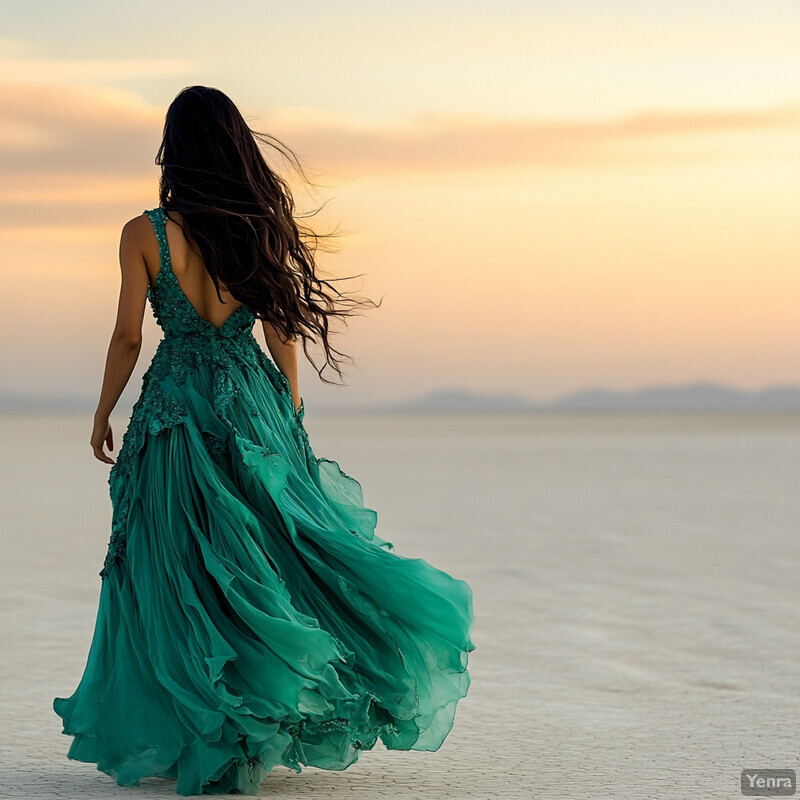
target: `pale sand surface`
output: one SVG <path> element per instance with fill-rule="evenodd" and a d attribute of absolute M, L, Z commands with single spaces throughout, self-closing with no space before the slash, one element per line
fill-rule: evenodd
<path fill-rule="evenodd" d="M 316 455 L 337 459 L 345 471 L 361 480 L 367 504 L 379 511 L 379 532 L 404 555 L 419 556 L 472 584 L 476 615 L 469 695 L 460 703 L 453 730 L 438 753 L 391 752 L 379 745 L 344 772 L 276 770 L 262 785 L 261 796 L 363 798 L 737 798 L 742 767 L 794 768 L 799 771 L 800 719 L 800 416 L 581 416 L 324 417 L 307 410 L 306 423 Z M 105 467 L 91 458 L 88 418 L 0 418 L 2 680 L 0 798 L 174 798 L 174 782 L 147 778 L 138 788 L 120 787 L 93 766 L 65 759 L 70 739 L 62 735 L 51 698 L 72 693 L 83 669 L 93 626 L 110 518 Z M 113 420 L 120 442 L 126 415 Z"/>

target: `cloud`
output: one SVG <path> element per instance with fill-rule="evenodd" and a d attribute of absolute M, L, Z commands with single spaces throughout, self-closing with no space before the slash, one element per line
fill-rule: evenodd
<path fill-rule="evenodd" d="M 136 94 L 119 89 L 83 87 L 32 86 L 8 83 L 0 85 L 0 172 L 4 177 L 22 175 L 49 175 L 66 172 L 90 175 L 105 174 L 125 175 L 139 173 L 153 163 L 163 123 L 163 111 L 147 104 Z"/>
<path fill-rule="evenodd" d="M 549 167 L 673 163 L 692 152 L 692 143 L 708 135 L 800 128 L 800 105 L 789 105 L 762 109 L 725 111 L 647 112 L 610 120 L 513 120 L 466 116 L 418 115 L 402 126 L 377 127 L 368 120 L 320 114 L 312 109 L 282 109 L 257 120 L 243 109 L 252 127 L 273 134 L 294 149 L 314 171 L 355 175 L 502 168 Z M 5 83 L 0 84 L 0 227 L 79 225 L 91 209 L 94 223 L 118 221 L 120 214 L 153 200 L 159 172 L 153 161 L 160 142 L 165 110 L 147 103 L 138 94 L 117 88 Z M 693 158 L 713 158 L 714 149 L 704 146 Z"/>
<path fill-rule="evenodd" d="M 659 155 L 656 139 L 688 137 L 704 134 L 800 127 L 800 104 L 773 108 L 742 111 L 647 112 L 608 121 L 509 120 L 423 116 L 402 128 L 373 128 L 331 124 L 293 123 L 291 119 L 278 120 L 282 138 L 304 153 L 311 155 L 316 163 L 341 168 L 386 171 L 423 169 L 427 171 L 505 166 L 568 166 L 574 164 L 625 163 L 640 160 L 655 163 L 674 160 L 674 150 L 670 148 Z M 620 145 L 631 147 L 636 145 L 651 146 L 645 152 L 625 151 Z"/>

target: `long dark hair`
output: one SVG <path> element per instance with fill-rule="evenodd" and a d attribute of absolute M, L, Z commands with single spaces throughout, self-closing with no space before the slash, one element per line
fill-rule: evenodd
<path fill-rule="evenodd" d="M 321 279 L 314 257 L 321 241 L 336 237 L 337 233 L 318 234 L 297 220 L 319 213 L 320 207 L 309 214 L 296 214 L 290 186 L 267 163 L 257 142 L 270 145 L 288 160 L 309 185 L 314 186 L 295 152 L 271 135 L 252 130 L 230 98 L 218 89 L 201 86 L 184 87 L 167 110 L 162 141 L 155 160 L 161 166 L 160 203 L 166 212 L 180 211 L 185 239 L 200 255 L 222 302 L 220 283 L 240 302 L 248 306 L 256 317 L 273 325 L 284 340 L 302 338 L 304 353 L 325 383 L 332 383 L 321 374 L 328 364 L 342 377 L 342 369 L 334 353 L 353 363 L 351 358 L 329 345 L 330 321 L 334 318 L 347 319 L 361 304 L 378 308 L 380 304 L 336 289 L 331 283 L 346 278 Z M 308 341 L 322 344 L 326 361 L 319 369 L 308 353 Z"/>

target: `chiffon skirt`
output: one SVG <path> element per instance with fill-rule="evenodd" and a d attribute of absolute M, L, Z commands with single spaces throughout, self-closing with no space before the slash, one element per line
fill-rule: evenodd
<path fill-rule="evenodd" d="M 278 764 L 300 772 L 302 764 L 342 771 L 380 739 L 388 750 L 437 750 L 453 726 L 457 701 L 468 693 L 473 609 L 470 585 L 421 559 L 399 555 L 392 544 L 376 536 L 377 513 L 364 505 L 361 485 L 333 460 L 314 456 L 300 412 L 276 387 L 274 373 L 249 369 L 226 373 L 224 386 L 211 366 L 197 369 L 182 381 L 148 376 L 109 478 L 113 532 L 102 580 L 94 632 L 83 676 L 72 696 L 52 701 L 72 742 L 67 757 L 94 764 L 122 785 L 136 785 L 147 775 L 177 779 L 177 794 L 257 793 L 261 781 Z"/>

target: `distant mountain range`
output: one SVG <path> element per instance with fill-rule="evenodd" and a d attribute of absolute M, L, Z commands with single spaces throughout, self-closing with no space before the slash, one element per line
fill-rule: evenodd
<path fill-rule="evenodd" d="M 429 393 L 405 402 L 358 407 L 355 411 L 404 412 L 538 412 L 577 411 L 584 412 L 607 411 L 632 412 L 657 411 L 800 411 L 800 386 L 789 385 L 775 386 L 755 391 L 745 391 L 712 382 L 694 382 L 677 385 L 656 385 L 625 391 L 594 387 L 566 394 L 550 401 L 535 401 L 517 393 L 480 393 L 455 389 L 445 389 Z M 96 401 L 72 397 L 26 396 L 0 393 L 0 413 L 49 413 L 92 412 Z M 315 409 L 321 411 L 334 410 L 320 406 Z"/>
<path fill-rule="evenodd" d="M 645 411 L 800 411 L 800 386 L 787 385 L 770 387 L 755 391 L 746 391 L 710 382 L 695 382 L 677 385 L 654 385 L 632 390 L 621 390 L 593 387 L 565 394 L 550 401 L 534 401 L 518 394 L 483 394 L 451 389 L 434 392 L 404 403 L 390 406 L 390 410 L 411 411 Z"/>

